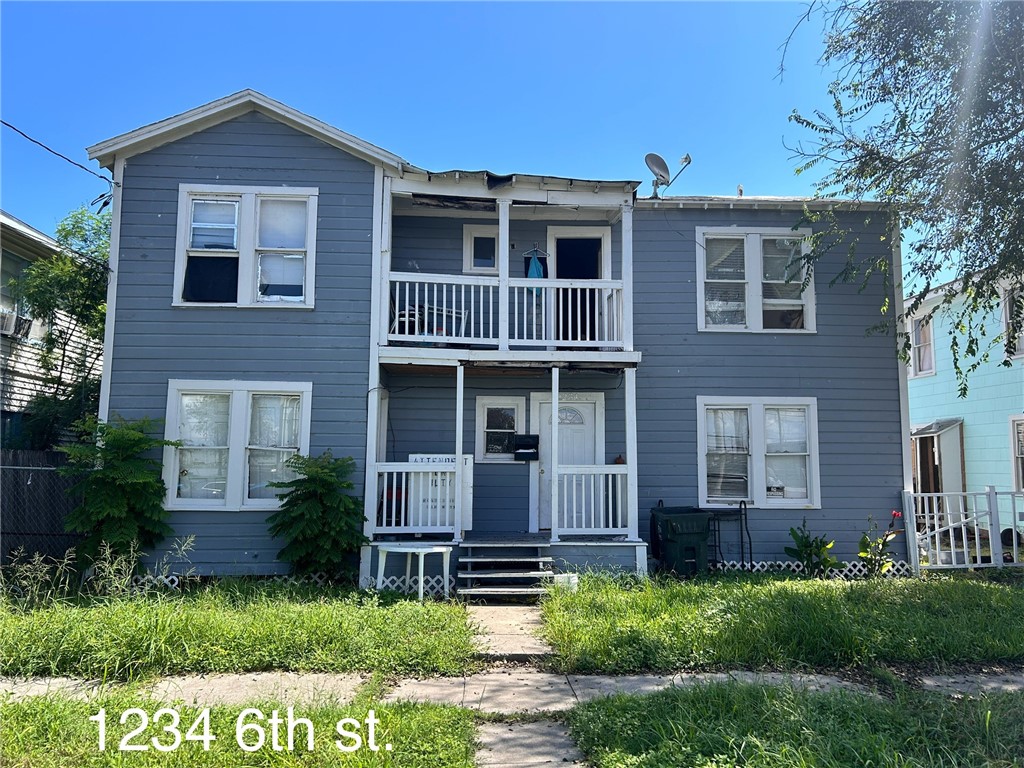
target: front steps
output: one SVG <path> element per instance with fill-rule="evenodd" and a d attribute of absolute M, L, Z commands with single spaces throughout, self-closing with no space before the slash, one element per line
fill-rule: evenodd
<path fill-rule="evenodd" d="M 457 592 L 460 596 L 477 597 L 518 597 L 543 595 L 546 591 L 545 585 L 553 580 L 554 574 L 553 566 L 554 560 L 550 555 L 550 542 L 540 537 L 518 538 L 509 537 L 483 540 L 464 540 L 461 545 L 467 554 L 459 559 Z"/>

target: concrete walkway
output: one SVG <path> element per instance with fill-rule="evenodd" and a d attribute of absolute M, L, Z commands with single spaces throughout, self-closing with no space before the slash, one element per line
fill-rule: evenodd
<path fill-rule="evenodd" d="M 551 646 L 540 637 L 543 626 L 540 609 L 534 605 L 503 605 L 489 606 L 467 605 L 470 620 L 480 631 L 480 656 L 487 662 L 535 662 L 553 654 Z"/>

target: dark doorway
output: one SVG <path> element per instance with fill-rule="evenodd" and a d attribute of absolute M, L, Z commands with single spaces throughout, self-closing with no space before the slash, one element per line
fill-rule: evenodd
<path fill-rule="evenodd" d="M 600 291 L 585 287 L 559 289 L 557 315 L 558 319 L 557 338 L 563 342 L 597 341 L 597 318 L 599 309 Z M 597 238 L 558 238 L 556 242 L 556 267 L 558 280 L 594 280 L 601 278 L 601 240 Z"/>

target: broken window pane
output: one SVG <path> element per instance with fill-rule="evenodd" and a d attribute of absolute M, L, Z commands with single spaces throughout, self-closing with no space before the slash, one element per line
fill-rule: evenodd
<path fill-rule="evenodd" d="M 486 432 L 486 453 L 491 454 L 512 454 L 514 450 L 515 433 L 511 432 Z"/>
<path fill-rule="evenodd" d="M 705 320 L 707 326 L 744 326 L 746 322 L 745 305 L 745 299 L 746 289 L 745 284 L 726 282 L 722 283 L 706 282 L 705 287 Z"/>
<path fill-rule="evenodd" d="M 259 257 L 259 301 L 287 301 L 302 302 L 304 294 L 305 256 L 300 254 L 261 253 Z"/>
<path fill-rule="evenodd" d="M 194 256 L 190 255 L 187 260 L 183 284 L 182 301 L 191 302 L 237 303 L 238 279 L 238 256 Z"/>

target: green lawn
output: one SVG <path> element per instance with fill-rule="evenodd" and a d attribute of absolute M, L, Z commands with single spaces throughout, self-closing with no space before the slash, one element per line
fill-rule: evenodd
<path fill-rule="evenodd" d="M 788 768 L 846 768 L 857 766 L 892 768 L 983 766 L 1002 768 L 1024 765 L 1024 694 L 957 700 L 935 694 L 900 692 L 890 701 L 846 692 L 804 693 L 785 687 L 777 688 L 730 684 L 671 689 L 647 696 L 617 696 L 580 705 L 569 714 L 572 734 L 586 755 L 598 768 Z"/>
<path fill-rule="evenodd" d="M 327 672 L 376 671 L 392 674 L 457 674 L 473 667 L 473 637 L 464 608 L 457 603 L 417 602 L 331 589 L 299 588 L 239 582 L 224 582 L 179 595 L 158 595 L 126 599 L 61 602 L 27 612 L 0 606 L 0 675 L 62 675 L 119 680 L 157 674 L 270 670 L 322 671 Z"/>
<path fill-rule="evenodd" d="M 306 727 L 296 728 L 292 751 L 287 751 L 286 730 L 281 726 L 279 744 L 286 749 L 273 751 L 270 727 L 265 719 L 262 724 L 266 730 L 264 746 L 256 752 L 243 752 L 235 738 L 241 707 L 211 707 L 208 733 L 216 738 L 205 752 L 201 742 L 184 740 L 185 733 L 199 716 L 199 708 L 174 706 L 181 719 L 182 742 L 174 751 L 162 752 L 153 748 L 151 739 L 157 737 L 162 745 L 172 745 L 173 735 L 161 729 L 171 722 L 168 715 L 136 736 L 128 744 L 147 745 L 146 751 L 120 752 L 120 741 L 141 722 L 131 715 L 127 726 L 119 723 L 121 713 L 134 706 L 145 710 L 151 722 L 155 712 L 165 705 L 127 694 L 116 694 L 87 704 L 58 697 L 40 697 L 20 703 L 0 704 L 0 765 L 16 768 L 90 768 L 102 766 L 151 766 L 155 768 L 252 768 L 256 766 L 346 766 L 350 768 L 397 766 L 404 768 L 472 768 L 475 742 L 472 713 L 452 707 L 409 704 L 341 707 L 337 706 L 297 707 L 294 716 L 308 718 L 313 724 L 314 753 L 306 752 Z M 360 734 L 363 743 L 354 751 L 345 754 L 335 746 L 337 722 L 343 718 L 354 718 L 362 723 L 357 731 L 351 724 L 345 729 Z M 107 714 L 105 751 L 99 751 L 98 723 L 89 720 L 103 707 Z M 371 707 L 379 724 L 375 726 L 376 753 L 370 749 L 366 716 Z M 276 705 L 284 716 L 288 702 L 256 704 L 267 718 Z M 242 734 L 247 744 L 255 745 L 257 736 L 252 728 Z M 348 737 L 342 744 L 353 749 L 356 742 Z M 241 723 L 259 722 L 251 715 Z M 193 734 L 204 735 L 202 725 Z"/>
<path fill-rule="evenodd" d="M 564 671 L 617 673 L 724 668 L 825 668 L 901 663 L 936 668 L 967 662 L 1024 662 L 1024 590 L 1018 586 L 948 578 L 881 580 L 855 582 L 791 579 L 772 577 L 725 577 L 691 581 L 620 579 L 591 574 L 580 579 L 579 591 L 555 590 L 543 604 L 546 634 L 558 654 L 556 666 Z"/>

